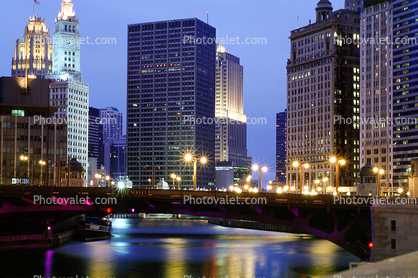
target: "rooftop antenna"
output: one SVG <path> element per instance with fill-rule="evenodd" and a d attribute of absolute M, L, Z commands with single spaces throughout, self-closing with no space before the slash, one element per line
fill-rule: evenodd
<path fill-rule="evenodd" d="M 298 16 L 297 14 L 297 30 L 298 28 L 299 14 Z"/>
<path fill-rule="evenodd" d="M 209 24 L 209 12 L 207 10 L 207 24 Z"/>

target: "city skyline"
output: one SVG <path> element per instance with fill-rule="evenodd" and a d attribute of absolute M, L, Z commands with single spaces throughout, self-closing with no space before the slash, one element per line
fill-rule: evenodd
<path fill-rule="evenodd" d="M 291 30 L 308 24 L 309 20 L 315 17 L 314 11 L 317 1 L 296 1 L 294 5 L 282 10 L 280 2 L 270 1 L 254 5 L 249 1 L 231 1 L 221 5 L 217 2 L 193 3 L 189 1 L 179 1 L 175 4 L 188 8 L 173 12 L 173 4 L 166 1 L 143 3 L 139 6 L 133 1 L 122 2 L 117 5 L 103 5 L 96 1 L 85 1 L 73 0 L 77 16 L 80 20 L 80 28 L 83 38 L 117 38 L 117 45 L 82 45 L 81 57 L 82 61 L 81 68 L 84 83 L 90 84 L 90 105 L 96 107 L 115 106 L 123 113 L 126 113 L 126 53 L 127 37 L 126 26 L 131 23 L 196 17 L 206 22 L 206 12 L 209 11 L 209 24 L 217 29 L 217 38 L 222 39 L 234 37 L 267 38 L 267 45 L 247 45 L 227 44 L 228 51 L 239 57 L 244 68 L 244 113 L 250 118 L 266 117 L 268 125 L 248 125 L 248 156 L 252 157 L 254 162 L 266 164 L 269 168 L 265 180 L 273 180 L 275 176 L 275 119 L 276 113 L 285 109 L 286 75 L 285 67 L 290 51 L 290 44 L 288 38 Z M 33 16 L 33 1 L 27 1 L 27 5 L 23 7 L 14 2 L 2 2 L 0 6 L 13 14 L 12 24 L 0 43 L 0 47 L 3 51 L 0 57 L 0 76 L 10 76 L 11 59 L 14 54 L 14 44 L 17 38 L 22 39 L 22 31 L 27 24 L 29 16 Z M 42 0 L 40 5 L 35 6 L 35 14 L 45 20 L 48 28 L 53 31 L 54 21 L 60 1 Z M 339 0 L 332 3 L 335 10 L 344 7 L 344 0 Z M 302 4 L 306 7 L 302 10 L 298 9 Z M 261 54 L 254 55 L 261 48 Z M 143 11 L 156 11 L 158 8 L 159 13 Z M 265 13 L 266 9 L 273 12 Z M 112 97 L 112 103 L 108 102 Z"/>

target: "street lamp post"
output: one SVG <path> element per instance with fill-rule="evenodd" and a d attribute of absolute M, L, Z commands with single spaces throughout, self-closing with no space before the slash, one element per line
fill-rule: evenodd
<path fill-rule="evenodd" d="M 302 164 L 297 161 L 294 161 L 292 164 L 292 165 L 294 168 L 298 168 L 299 166 L 300 170 L 299 185 L 299 189 L 296 188 L 297 193 L 298 191 L 303 189 L 303 179 L 302 174 L 303 176 L 303 168 L 308 169 L 310 165 L 307 163 Z"/>
<path fill-rule="evenodd" d="M 197 164 L 198 158 L 189 153 L 185 155 L 184 160 L 187 162 L 192 162 L 193 160 L 193 190 L 196 190 L 197 188 Z M 208 161 L 206 157 L 205 156 L 201 156 L 199 160 L 202 165 L 207 163 Z"/>
<path fill-rule="evenodd" d="M 43 183 L 43 166 L 47 165 L 45 164 L 47 163 L 43 160 L 40 160 L 39 163 L 41 165 L 40 168 L 41 169 L 40 172 L 40 184 L 42 187 Z"/>
<path fill-rule="evenodd" d="M 256 164 L 254 165 L 253 165 L 252 169 L 255 171 L 259 170 L 259 187 L 258 191 L 261 192 L 262 182 L 262 172 L 267 172 L 268 170 L 268 168 L 266 166 L 260 167 Z"/>
<path fill-rule="evenodd" d="M 332 165 L 336 164 L 336 180 L 335 185 L 336 183 L 336 191 L 338 195 L 339 183 L 339 167 L 340 165 L 343 166 L 347 163 L 346 162 L 344 159 L 340 159 L 340 160 L 333 156 L 333 157 L 330 158 L 330 161 Z M 333 177 L 333 174 L 332 175 Z"/>
<path fill-rule="evenodd" d="M 99 180 L 101 177 L 101 175 L 97 173 L 96 172 L 95 176 L 97 180 L 97 187 L 99 187 Z"/>
<path fill-rule="evenodd" d="M 108 180 L 108 187 L 110 187 L 110 177 L 108 174 L 105 178 L 107 182 Z"/>
<path fill-rule="evenodd" d="M 170 177 L 172 178 L 173 182 L 173 189 L 175 189 L 175 181 L 177 176 L 173 173 L 172 173 Z"/>
<path fill-rule="evenodd" d="M 374 173 L 377 173 L 378 177 L 377 184 L 377 194 L 380 198 L 381 193 L 380 190 L 381 185 L 380 182 L 381 174 L 382 176 L 385 172 L 383 168 L 374 167 L 373 170 Z"/>
<path fill-rule="evenodd" d="M 323 181 L 323 192 L 325 195 L 326 191 L 326 187 L 327 189 L 326 182 L 330 181 L 329 180 L 328 177 L 324 177 L 322 181 Z"/>
<path fill-rule="evenodd" d="M 181 177 L 179 176 L 177 176 L 176 179 L 178 182 L 178 188 L 180 191 L 180 185 Z M 174 189 L 174 188 L 173 187 L 173 189 Z"/>
<path fill-rule="evenodd" d="M 251 182 L 252 176 L 250 175 L 248 175 L 246 181 L 247 179 L 248 185 L 247 185 L 249 189 L 251 186 Z"/>

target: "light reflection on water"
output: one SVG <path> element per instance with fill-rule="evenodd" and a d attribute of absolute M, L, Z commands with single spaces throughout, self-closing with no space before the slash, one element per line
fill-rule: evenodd
<path fill-rule="evenodd" d="M 92 277 L 156 277 L 169 278 L 190 275 L 194 277 L 287 277 L 320 277 L 347 268 L 350 261 L 358 261 L 357 258 L 330 242 L 309 236 L 246 229 L 228 228 L 209 224 L 205 221 L 180 220 L 122 219 L 113 219 L 113 237 L 109 240 L 90 242 L 71 242 L 52 250 L 33 250 L 0 252 L 0 271 L 6 277 L 32 277 L 36 275 L 69 277 L 67 276 Z M 26 258 L 23 268 L 18 262 Z"/>

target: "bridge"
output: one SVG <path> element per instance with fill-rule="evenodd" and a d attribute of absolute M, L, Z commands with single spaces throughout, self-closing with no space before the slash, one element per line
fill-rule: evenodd
<path fill-rule="evenodd" d="M 39 226 L 40 230 L 55 226 L 64 219 L 77 215 L 84 214 L 105 215 L 111 213 L 130 213 L 134 208 L 135 212 L 182 214 L 220 218 L 224 219 L 247 220 L 283 226 L 298 230 L 302 233 L 308 233 L 328 240 L 338 245 L 364 260 L 369 260 L 371 252 L 370 244 L 372 230 L 370 197 L 358 197 L 360 201 L 354 202 L 345 202 L 344 196 L 340 203 L 334 203 L 334 195 L 303 195 L 287 193 L 262 193 L 210 191 L 175 190 L 141 189 L 129 189 L 119 190 L 111 188 L 77 187 L 39 187 L 17 186 L 0 186 L 0 226 L 9 223 L 28 223 Z"/>

